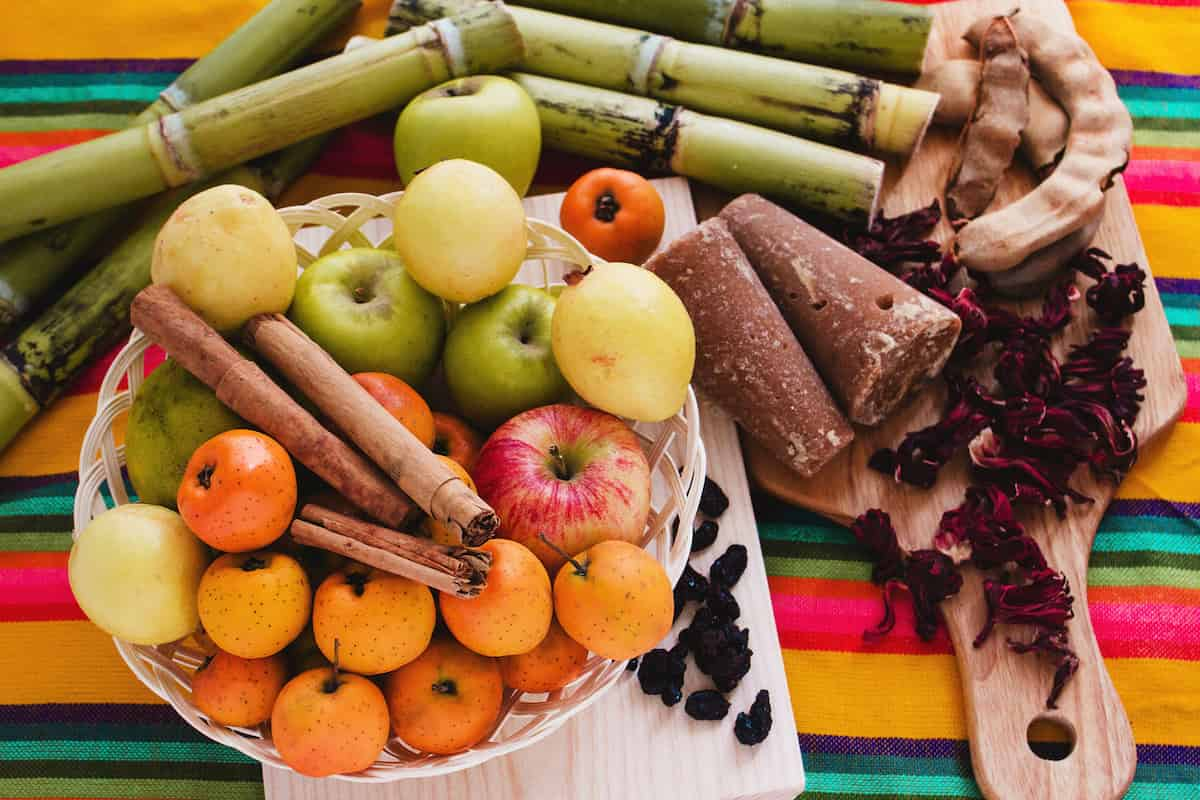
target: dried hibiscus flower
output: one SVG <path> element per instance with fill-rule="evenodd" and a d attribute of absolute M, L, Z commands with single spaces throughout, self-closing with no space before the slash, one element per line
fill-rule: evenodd
<path fill-rule="evenodd" d="M 903 263 L 917 263 L 930 264 L 941 260 L 941 247 L 937 242 L 927 239 L 941 219 L 941 209 L 935 198 L 929 206 L 891 218 L 885 217 L 880 210 L 867 230 L 848 230 L 843 232 L 842 239 L 847 245 L 869 260 L 884 268 L 894 272 Z"/>
<path fill-rule="evenodd" d="M 987 640 L 996 624 L 1029 624 L 1045 630 L 1065 630 L 1066 622 L 1074 617 L 1073 600 L 1067 579 L 1062 573 L 1049 569 L 1032 571 L 1026 584 L 1007 583 L 989 578 L 984 579 L 984 592 L 987 605 L 987 616 L 984 626 L 974 641 L 974 646 L 979 647 Z"/>
<path fill-rule="evenodd" d="M 1032 641 L 1024 643 L 1009 638 L 1008 645 L 1013 651 L 1020 654 L 1036 653 L 1048 656 L 1056 668 L 1051 690 L 1045 703 L 1048 709 L 1057 709 L 1057 702 L 1066 684 L 1079 667 L 1079 658 L 1070 647 L 1066 630 L 1051 631 L 1040 630 Z"/>
<path fill-rule="evenodd" d="M 967 490 L 966 499 L 959 507 L 944 513 L 934 538 L 934 546 L 957 563 L 969 560 L 979 569 L 992 569 L 1013 563 L 1020 567 L 1032 570 L 1045 569 L 1047 565 L 1040 548 L 1015 518 L 1011 504 L 1003 492 L 994 487 L 973 487 Z"/>
<path fill-rule="evenodd" d="M 1134 367 L 1132 358 L 1122 355 L 1129 339 L 1129 332 L 1119 328 L 1102 328 L 1093 334 L 1087 343 L 1073 347 L 1061 370 L 1064 381 L 1060 394 L 1067 400 L 1096 402 L 1107 408 L 1116 420 L 1132 425 L 1138 414 L 1144 397 L 1140 391 L 1147 386 L 1144 371 Z"/>
<path fill-rule="evenodd" d="M 1135 264 L 1118 264 L 1111 272 L 1106 269 L 1104 262 L 1113 260 L 1109 254 L 1098 248 L 1091 248 L 1077 257 L 1072 266 L 1079 272 L 1093 279 L 1096 283 L 1086 293 L 1087 302 L 1106 325 L 1113 325 L 1143 309 L 1145 304 L 1145 289 L 1146 273 Z"/>
<path fill-rule="evenodd" d="M 1066 458 L 1057 461 L 1015 446 L 999 439 L 990 428 L 984 430 L 968 447 L 976 478 L 980 483 L 997 487 L 1014 502 L 1053 507 L 1060 517 L 1065 517 L 1068 498 L 1077 503 L 1093 503 L 1093 499 L 1073 489 L 1068 482 L 1077 464 L 1074 459 Z"/>

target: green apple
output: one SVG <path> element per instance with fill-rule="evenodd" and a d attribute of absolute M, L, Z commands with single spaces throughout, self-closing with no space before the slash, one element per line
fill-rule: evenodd
<path fill-rule="evenodd" d="M 322 347 L 348 372 L 386 372 L 416 387 L 427 379 L 439 359 L 446 332 L 443 302 L 416 283 L 395 251 L 370 248 L 354 248 L 335 251 L 321 258 L 308 267 L 300 277 L 289 315 L 293 322 Z"/>
<path fill-rule="evenodd" d="M 546 291 L 515 283 L 495 295 L 465 308 L 457 319 L 448 337 L 444 357 L 444 371 L 450 391 L 462 414 L 481 428 L 488 429 L 528 409 L 557 402 L 567 397 L 571 391 L 555 362 L 551 345 L 551 332 L 555 301 Z"/>
<path fill-rule="evenodd" d="M 175 508 L 177 491 L 193 451 L 210 438 L 224 431 L 247 426 L 245 422 L 219 401 L 211 389 L 173 360 L 168 360 L 155 369 L 139 389 L 132 403 L 126 435 L 126 456 L 130 480 L 141 502 Z"/>
<path fill-rule="evenodd" d="M 465 159 L 452 159 L 438 163 L 419 173 L 397 202 L 393 214 L 393 237 L 396 251 L 400 254 L 414 279 L 425 289 L 446 300 L 459 303 L 475 302 L 498 292 L 513 280 L 526 256 L 528 240 L 525 211 L 519 196 L 502 176 L 487 166 Z"/>
<path fill-rule="evenodd" d="M 213 187 L 188 198 L 172 214 L 156 236 L 151 265 L 153 283 L 169 286 L 187 305 L 221 333 L 232 333 L 251 317 L 261 313 L 284 312 L 292 300 L 297 272 L 295 247 L 288 226 L 266 198 L 248 187 L 231 184 Z"/>
<path fill-rule="evenodd" d="M 440 161 L 461 158 L 484 164 L 499 172 L 522 197 L 528 190 L 537 168 L 541 147 L 541 130 L 538 112 L 531 98 L 518 84 L 504 77 L 477 75 L 450 80 L 415 97 L 400 114 L 395 129 L 395 157 L 398 171 L 406 187 L 419 172 Z"/>
<path fill-rule="evenodd" d="M 68 580 L 78 604 L 91 621 L 109 634 L 133 644 L 158 645 L 177 640 L 194 632 L 200 624 L 197 601 L 198 586 L 209 561 L 208 548 L 190 531 L 178 513 L 158 506 L 132 503 L 114 508 L 97 516 L 79 534 L 68 559 Z"/>

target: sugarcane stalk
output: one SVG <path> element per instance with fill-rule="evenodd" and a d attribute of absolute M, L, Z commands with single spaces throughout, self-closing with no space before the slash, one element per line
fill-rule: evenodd
<path fill-rule="evenodd" d="M 522 0 L 522 5 L 572 16 L 624 25 L 673 36 L 683 40 L 760 53 L 781 58 L 871 72 L 911 74 L 919 73 L 932 24 L 932 12 L 923 6 L 877 0 Z M 396 0 L 392 17 L 403 17 L 406 6 L 439 5 L 443 15 L 454 13 L 478 0 Z"/>
<path fill-rule="evenodd" d="M 5 346 L 0 356 L 0 451 L 4 448 L 37 413 L 55 400 L 93 359 L 118 342 L 130 330 L 129 307 L 135 294 L 150 283 L 153 248 L 159 230 L 178 206 L 189 197 L 216 184 L 235 183 L 250 187 L 273 199 L 308 169 L 329 137 L 325 134 L 297 144 L 248 166 L 237 167 L 205 180 L 177 188 L 154 199 L 136 228 L 78 282 Z"/>
<path fill-rule="evenodd" d="M 362 0 L 273 0 L 206 55 L 190 66 L 130 123 L 140 127 L 186 106 L 270 77 L 293 66 L 305 52 L 340 26 L 359 8 Z M 74 271 L 108 233 L 112 232 L 132 211 L 127 208 L 116 208 L 27 236 L 6 246 L 0 253 L 0 334 L 13 325 L 40 299 Z"/>
<path fill-rule="evenodd" d="M 520 61 L 524 45 L 510 14 L 501 5 L 483 4 L 459 14 L 186 108 L 141 128 L 130 129 L 28 160 L 0 171 L 0 241 L 182 185 L 288 145 L 396 107 L 423 90 L 458 75 L 501 70 Z"/>
<path fill-rule="evenodd" d="M 545 145 L 563 151 L 631 167 L 646 173 L 677 173 L 736 193 L 753 192 L 769 196 L 791 207 L 821 213 L 852 224 L 864 224 L 874 215 L 885 166 L 877 160 L 749 124 L 713 117 L 641 97 L 523 73 L 511 76 L 531 95 L 538 109 Z"/>
<path fill-rule="evenodd" d="M 938 95 L 839 70 L 716 47 L 683 42 L 641 30 L 605 24 L 517 6 L 509 6 L 527 46 L 521 71 L 655 98 L 719 116 L 745 121 L 848 149 L 872 150 L 904 156 L 911 153 L 921 141 L 938 103 Z M 448 3 L 466 3 L 474 0 L 396 0 L 389 18 L 389 32 L 399 32 L 445 15 Z"/>

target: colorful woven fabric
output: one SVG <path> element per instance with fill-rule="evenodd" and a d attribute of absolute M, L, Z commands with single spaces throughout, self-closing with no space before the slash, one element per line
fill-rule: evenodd
<path fill-rule="evenodd" d="M 106 364 L 100 363 L 0 456 L 0 797 L 197 798 L 221 800 L 262 796 L 258 765 L 196 733 L 132 678 L 106 637 L 85 620 L 71 597 L 65 574 L 78 447 Z M 926 646 L 911 637 L 903 617 L 892 638 L 866 651 L 859 634 L 879 616 L 878 593 L 869 583 L 866 557 L 846 532 L 813 516 L 760 497 L 757 506 L 798 727 L 813 797 L 979 797 L 968 759 L 956 668 L 945 637 Z M 1200 397 L 1193 393 L 1185 419 L 1164 443 L 1151 449 L 1126 482 L 1097 539 L 1089 577 L 1091 613 L 1111 673 L 1128 711 L 1139 747 L 1139 767 L 1130 798 L 1195 798 L 1200 784 L 1200 515 Z M 0 24 L 0 167 L 120 127 L 193 59 L 209 49 L 265 0 L 63 2 L 59 0 L 7 3 Z M 1200 0 L 1071 1 L 1077 25 L 1114 73 L 1136 121 L 1135 158 L 1125 178 L 1191 386 L 1200 388 L 1200 271 L 1191 237 L 1200 213 Z M 288 204 L 349 188 L 380 193 L 396 187 L 387 123 L 373 120 L 338 134 L 314 169 L 283 198 Z M 388 0 L 368 0 L 355 28 L 358 33 L 380 34 Z M 538 180 L 560 186 L 579 165 L 549 157 Z"/>

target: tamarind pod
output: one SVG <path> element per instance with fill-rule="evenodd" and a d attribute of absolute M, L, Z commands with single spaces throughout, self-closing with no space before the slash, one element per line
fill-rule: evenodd
<path fill-rule="evenodd" d="M 1070 119 L 1067 146 L 1057 167 L 1044 182 L 1023 198 L 1002 209 L 977 218 L 959 231 L 954 245 L 956 255 L 967 268 L 986 272 L 1004 271 L 1022 263 L 1034 253 L 1066 237 L 1103 208 L 1105 192 L 1128 163 L 1132 141 L 1132 119 L 1116 91 L 1115 82 L 1084 40 L 1074 33 L 1059 30 L 1034 16 L 1017 13 L 1010 19 L 1027 51 L 1032 69 L 1050 95 L 1060 103 Z"/>
<path fill-rule="evenodd" d="M 1040 295 L 1061 273 L 1075 256 L 1090 246 L 1100 226 L 1103 215 L 1102 209 L 1100 214 L 1080 228 L 1063 239 L 1037 252 L 1013 269 L 1001 272 L 989 273 L 986 278 L 990 286 L 998 293 L 1011 298 L 1021 299 Z"/>
<path fill-rule="evenodd" d="M 994 17 L 981 42 L 981 68 L 977 104 L 968 123 L 945 194 L 946 213 L 952 226 L 957 227 L 983 214 L 991 203 L 1020 142 L 1021 133 L 1029 122 L 1029 85 L 1030 75 L 1027 55 L 1021 47 L 1016 33 L 1005 17 Z"/>
<path fill-rule="evenodd" d="M 1029 82 L 1029 122 L 1021 132 L 1020 150 L 1039 178 L 1043 178 L 1053 170 L 1065 148 L 1070 121 L 1062 108 L 1034 79 Z M 949 126 L 961 126 L 969 120 L 977 103 L 978 89 L 982 67 L 977 59 L 951 59 L 922 74 L 915 87 L 940 94 L 941 99 L 934 114 L 934 123 Z"/>

